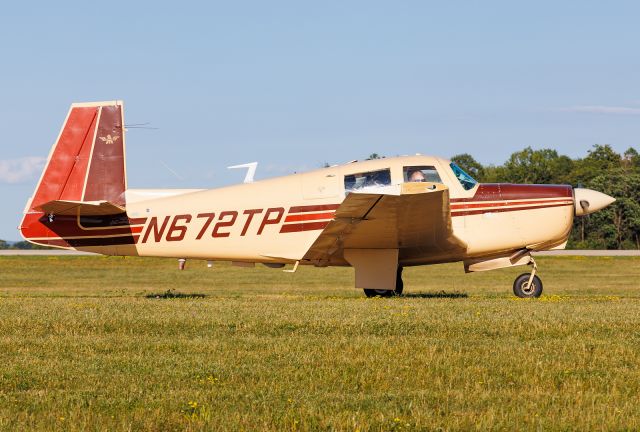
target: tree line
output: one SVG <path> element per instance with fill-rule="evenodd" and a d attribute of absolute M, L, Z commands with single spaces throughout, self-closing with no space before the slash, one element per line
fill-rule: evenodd
<path fill-rule="evenodd" d="M 4 240 L 0 240 L 0 250 L 10 249 L 19 250 L 42 249 L 53 249 L 38 245 L 25 241 L 11 242 L 11 243 Z"/>
<path fill-rule="evenodd" d="M 616 202 L 604 209 L 587 216 L 574 218 L 574 225 L 567 248 L 572 249 L 640 249 L 640 154 L 633 147 L 621 154 L 614 151 L 610 145 L 594 145 L 585 157 L 573 159 L 550 149 L 534 150 L 530 147 L 512 154 L 503 165 L 483 165 L 469 154 L 460 154 L 450 158 L 481 183 L 489 183 L 567 184 L 599 191 L 616 198 Z"/>

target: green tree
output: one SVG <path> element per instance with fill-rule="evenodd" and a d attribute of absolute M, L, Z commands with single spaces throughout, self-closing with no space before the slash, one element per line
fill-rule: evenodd
<path fill-rule="evenodd" d="M 13 244 L 11 248 L 14 249 L 24 249 L 22 250 L 34 249 L 34 247 L 35 245 L 29 242 L 25 241 L 20 241 Z"/>
<path fill-rule="evenodd" d="M 39 245 L 35 244 L 25 241 L 20 241 L 15 243 L 10 247 L 13 249 L 21 249 L 26 250 L 35 249 L 39 250 L 44 249 L 55 249 L 53 248 Z"/>
<path fill-rule="evenodd" d="M 622 163 L 624 168 L 628 170 L 636 170 L 640 171 L 640 155 L 636 149 L 632 147 L 628 148 L 623 155 Z"/>
<path fill-rule="evenodd" d="M 550 149 L 533 150 L 530 146 L 521 151 L 513 153 L 504 165 L 502 172 L 499 169 L 497 173 L 503 175 L 503 180 L 514 183 L 537 184 L 543 184 L 566 183 L 569 181 L 571 172 L 573 167 L 573 162 L 569 157 L 558 155 L 557 151 Z"/>
<path fill-rule="evenodd" d="M 575 161 L 571 176 L 571 183 L 575 185 L 586 185 L 593 179 L 610 171 L 621 167 L 621 156 L 612 149 L 610 145 L 600 145 L 596 144 L 588 153 L 587 157 Z"/>
<path fill-rule="evenodd" d="M 474 178 L 480 182 L 484 182 L 485 170 L 482 164 L 476 161 L 471 155 L 467 153 L 463 153 L 451 157 L 451 161 L 455 163 L 459 166 Z"/>
<path fill-rule="evenodd" d="M 620 167 L 603 173 L 589 181 L 585 186 L 591 189 L 597 190 L 616 198 L 616 202 L 606 208 L 585 217 L 577 218 L 574 222 L 573 240 L 571 244 L 575 247 L 617 249 L 640 249 L 640 173 L 629 173 Z"/>
<path fill-rule="evenodd" d="M 506 182 L 507 175 L 503 166 L 488 165 L 484 167 L 483 179 L 479 181 L 485 183 L 495 183 Z"/>

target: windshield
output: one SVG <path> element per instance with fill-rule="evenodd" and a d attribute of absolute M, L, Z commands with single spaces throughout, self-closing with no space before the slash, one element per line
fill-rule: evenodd
<path fill-rule="evenodd" d="M 469 190 L 473 188 L 478 182 L 474 179 L 458 166 L 452 162 L 450 165 L 456 177 L 459 181 L 465 190 Z"/>

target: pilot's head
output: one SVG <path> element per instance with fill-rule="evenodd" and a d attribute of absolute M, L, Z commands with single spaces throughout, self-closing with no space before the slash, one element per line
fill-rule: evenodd
<path fill-rule="evenodd" d="M 426 181 L 426 177 L 425 176 L 421 170 L 412 170 L 410 171 L 409 171 L 407 176 L 409 182 L 422 182 Z"/>

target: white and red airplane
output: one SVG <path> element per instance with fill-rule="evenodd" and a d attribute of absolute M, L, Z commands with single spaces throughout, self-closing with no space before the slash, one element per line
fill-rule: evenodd
<path fill-rule="evenodd" d="M 33 196 L 29 199 L 19 229 L 26 240 L 36 244 L 113 255 L 171 257 L 230 261 L 246 267 L 258 262 L 274 268 L 286 265 L 351 266 L 355 268 L 355 287 L 364 289 L 367 296 L 401 294 L 403 289 L 402 267 L 462 261 L 467 273 L 528 264 L 533 270 L 517 277 L 512 288 L 519 297 L 539 297 L 543 288 L 530 252 L 564 247 L 571 230 L 574 216 L 589 214 L 612 203 L 614 199 L 599 192 L 562 185 L 479 184 L 455 164 L 440 158 L 419 155 L 355 162 L 308 172 L 209 190 L 127 189 L 125 166 L 125 133 L 122 101 L 72 104 Z"/>

